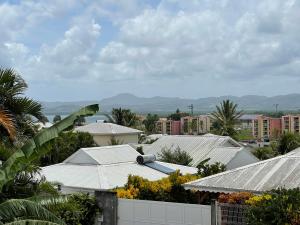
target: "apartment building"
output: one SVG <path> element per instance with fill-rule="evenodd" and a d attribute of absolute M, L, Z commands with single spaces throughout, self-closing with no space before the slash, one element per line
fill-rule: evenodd
<path fill-rule="evenodd" d="M 299 124 L 300 119 L 300 115 L 286 115 L 282 117 L 282 133 L 288 133 L 286 132 L 295 133 L 300 133 Z"/>
<path fill-rule="evenodd" d="M 262 141 L 267 141 L 271 139 L 277 138 L 280 134 L 282 129 L 281 130 L 282 124 L 282 119 L 280 118 L 274 118 L 268 117 L 261 115 L 260 115 L 253 119 L 252 131 L 253 135 L 257 140 Z"/>
<path fill-rule="evenodd" d="M 179 135 L 181 132 L 181 125 L 180 121 L 169 120 L 166 118 L 161 118 L 160 120 L 156 122 L 156 129 L 157 133 L 163 134 L 174 135 Z"/>
<path fill-rule="evenodd" d="M 211 125 L 212 125 L 210 117 L 207 115 L 201 115 L 197 116 L 193 116 L 195 117 L 190 116 L 184 117 L 181 118 L 181 133 L 185 135 L 196 134 L 202 134 L 209 133 L 211 129 Z"/>

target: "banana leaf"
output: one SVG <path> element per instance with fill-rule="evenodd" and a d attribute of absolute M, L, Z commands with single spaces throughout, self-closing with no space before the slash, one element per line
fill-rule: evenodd
<path fill-rule="evenodd" d="M 65 224 L 63 221 L 51 212 L 38 203 L 23 199 L 11 199 L 7 201 L 4 201 L 6 202 L 0 204 L 0 215 L 1 221 L 8 223 L 11 222 L 16 222 L 15 220 L 19 218 L 20 219 L 29 218 L 37 220 L 46 221 L 47 221 L 58 224 Z"/>
<path fill-rule="evenodd" d="M 0 170 L 0 190 L 2 189 L 3 185 L 14 178 L 17 173 L 23 169 L 30 163 L 35 159 L 46 153 L 49 148 L 45 147 L 47 143 L 57 137 L 58 137 L 59 133 L 72 126 L 76 120 L 82 116 L 90 116 L 95 114 L 99 109 L 98 103 L 94 105 L 89 105 L 70 115 L 59 122 L 48 128 L 42 130 L 31 139 L 30 139 L 19 149 L 10 156 L 3 164 Z"/>

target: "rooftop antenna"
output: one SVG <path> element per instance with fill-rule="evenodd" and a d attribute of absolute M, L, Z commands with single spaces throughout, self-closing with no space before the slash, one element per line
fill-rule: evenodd
<path fill-rule="evenodd" d="M 193 104 L 189 105 L 188 107 L 191 111 L 191 115 L 193 115 L 193 112 L 194 108 Z"/>

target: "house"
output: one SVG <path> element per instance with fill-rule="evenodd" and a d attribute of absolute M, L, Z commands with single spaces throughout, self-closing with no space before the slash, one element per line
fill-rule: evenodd
<path fill-rule="evenodd" d="M 243 115 L 239 118 L 239 122 L 238 127 L 242 129 L 252 129 L 253 127 L 253 120 L 256 120 L 256 118 L 262 115 L 254 114 L 245 114 Z"/>
<path fill-rule="evenodd" d="M 138 143 L 138 138 L 142 131 L 135 129 L 115 124 L 111 123 L 91 123 L 86 125 L 75 128 L 75 131 L 80 132 L 87 132 L 91 134 L 92 135 L 95 142 L 98 146 L 104 146 L 111 145 L 112 140 L 114 140 L 118 143 L 121 144 Z"/>
<path fill-rule="evenodd" d="M 243 192 L 248 191 L 246 192 L 260 193 L 274 189 L 281 188 L 287 188 L 287 189 L 300 187 L 300 148 L 285 155 L 262 161 L 241 167 L 204 178 L 184 184 L 185 189 L 196 190 L 202 192 L 220 193 Z"/>
<path fill-rule="evenodd" d="M 173 151 L 178 148 L 183 151 L 187 152 L 193 159 L 191 166 L 197 166 L 201 162 L 209 158 L 210 159 L 208 163 L 212 164 L 216 162 L 219 162 L 225 165 L 227 169 L 231 169 L 246 165 L 260 161 L 249 151 L 249 150 L 231 138 L 229 137 L 215 135 L 209 134 L 200 136 L 192 135 L 175 135 L 163 136 L 149 146 L 145 146 L 143 150 L 145 154 L 155 154 L 157 157 L 161 153 L 163 149 L 170 149 Z"/>
<path fill-rule="evenodd" d="M 197 168 L 190 167 L 167 163 L 157 161 L 153 155 L 143 156 L 136 151 L 135 149 L 128 145 L 116 145 L 114 146 L 96 147 L 79 149 L 79 150 L 68 158 L 62 163 L 57 164 L 45 167 L 43 167 L 41 173 L 48 181 L 61 183 L 61 191 L 66 194 L 77 192 L 85 192 L 92 193 L 96 190 L 109 190 L 118 187 L 122 187 L 127 183 L 128 175 L 137 175 L 152 181 L 158 180 L 167 176 L 171 173 L 180 170 L 182 174 L 193 174 L 197 173 Z"/>

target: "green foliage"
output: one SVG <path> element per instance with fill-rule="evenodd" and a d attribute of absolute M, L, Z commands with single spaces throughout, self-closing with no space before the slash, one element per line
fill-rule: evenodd
<path fill-rule="evenodd" d="M 97 207 L 95 198 L 87 194 L 75 194 L 68 197 L 68 200 L 61 203 L 56 204 L 54 207 L 51 207 L 48 209 L 58 217 L 64 220 L 66 224 L 71 225 L 87 225 L 94 224 L 96 214 L 101 210 Z"/>
<path fill-rule="evenodd" d="M 58 122 L 62 120 L 60 119 L 62 119 L 60 115 L 55 115 L 53 119 L 53 123 L 57 123 Z"/>
<path fill-rule="evenodd" d="M 138 152 L 142 155 L 144 155 L 143 148 L 144 147 L 141 146 L 137 147 L 136 151 Z"/>
<path fill-rule="evenodd" d="M 63 161 L 78 150 L 78 149 L 87 147 L 91 147 L 96 146 L 92 136 L 88 133 L 84 132 L 78 132 L 66 131 L 68 132 L 63 132 L 59 134 L 59 136 L 52 141 L 51 142 L 48 146 L 49 150 L 46 155 L 43 156 L 40 160 L 40 162 L 42 166 L 46 166 L 62 162 Z"/>
<path fill-rule="evenodd" d="M 222 172 L 224 172 L 226 170 L 226 166 L 223 164 L 219 162 L 217 162 L 213 164 L 209 164 L 208 161 L 211 159 L 206 159 L 198 164 L 197 169 L 198 167 L 198 173 L 201 177 L 205 177 L 216 174 Z"/>
<path fill-rule="evenodd" d="M 232 136 L 236 135 L 236 131 L 234 128 L 235 124 L 239 121 L 238 120 L 242 115 L 242 111 L 237 111 L 237 109 L 238 105 L 229 100 L 225 100 L 219 105 L 221 106 L 216 106 L 216 111 L 211 114 L 213 119 L 214 120 L 213 125 L 216 130 L 217 133 L 224 136 Z"/>
<path fill-rule="evenodd" d="M 113 137 L 109 140 L 111 141 L 107 144 L 112 145 L 119 145 L 123 144 L 123 141 L 120 140 L 114 137 Z"/>
<path fill-rule="evenodd" d="M 236 140 L 240 141 L 244 141 L 253 140 L 254 138 L 252 132 L 252 130 L 250 129 L 244 129 L 237 131 L 237 132 L 235 136 L 234 136 Z"/>
<path fill-rule="evenodd" d="M 300 136 L 298 134 L 286 133 L 280 137 L 278 145 L 278 152 L 281 154 L 285 154 L 299 147 L 300 145 Z"/>
<path fill-rule="evenodd" d="M 256 203 L 250 205 L 247 215 L 248 223 L 250 225 L 289 225 L 287 224 L 294 225 L 300 225 L 300 192 L 299 188 L 295 188 L 297 189 L 292 189 L 288 190 L 284 189 L 274 190 L 266 194 L 271 197 L 265 198 L 260 198 L 260 201 L 256 201 Z"/>
<path fill-rule="evenodd" d="M 263 160 L 269 159 L 275 157 L 278 153 L 276 149 L 274 149 L 270 146 L 265 146 L 267 147 L 259 147 L 257 148 L 252 152 L 254 156 L 256 156 L 258 159 Z"/>
<path fill-rule="evenodd" d="M 158 115 L 156 114 L 147 114 L 147 116 L 145 120 L 143 122 L 144 125 L 147 133 L 150 134 L 152 134 L 156 132 L 156 124 L 155 124 L 159 119 Z"/>
<path fill-rule="evenodd" d="M 182 186 L 182 184 L 199 178 L 198 176 L 192 175 L 180 175 L 179 171 L 174 172 L 169 177 L 156 181 L 150 181 L 141 177 L 137 176 L 132 176 L 131 174 L 128 178 L 128 181 L 124 188 L 117 189 L 117 193 L 118 197 L 122 198 L 137 199 L 145 200 L 166 201 L 171 202 L 192 203 L 196 203 L 197 199 L 196 195 L 193 191 L 185 190 Z"/>
<path fill-rule="evenodd" d="M 168 119 L 176 121 L 180 121 L 182 117 L 189 116 L 189 113 L 181 112 L 180 111 L 178 108 L 175 113 L 169 115 L 168 118 Z"/>
<path fill-rule="evenodd" d="M 78 117 L 83 116 L 87 116 L 95 114 L 99 109 L 99 105 L 91 105 L 81 109 L 77 112 L 70 115 L 61 121 L 48 128 L 42 130 L 36 135 L 31 139 L 30 139 L 19 149 L 18 149 L 5 161 L 0 169 L 0 190 L 2 190 L 3 185 L 14 179 L 17 174 L 22 171 L 35 160 L 39 159 L 41 156 L 46 154 L 49 149 L 44 146 L 58 136 L 61 132 L 70 127 L 73 126 L 74 122 Z"/>
<path fill-rule="evenodd" d="M 132 127 L 136 126 L 138 122 L 138 118 L 136 114 L 132 112 L 131 111 L 130 109 L 114 108 L 112 110 L 112 116 L 114 123 L 115 123 L 119 125 L 130 127 Z"/>
<path fill-rule="evenodd" d="M 61 219 L 39 204 L 29 200 L 21 199 L 12 199 L 0 204 L 0 220 L 2 223 L 6 223 L 15 221 L 15 220 L 28 218 L 33 219 L 46 221 L 53 222 L 59 224 L 65 224 Z"/>
<path fill-rule="evenodd" d="M 20 137 L 32 137 L 35 133 L 35 129 L 33 125 L 33 118 L 35 118 L 42 122 L 46 122 L 46 118 L 42 112 L 42 108 L 41 104 L 29 98 L 24 96 L 24 92 L 25 92 L 27 88 L 27 84 L 17 72 L 12 69 L 4 69 L 0 68 L 0 95 L 1 109 L 9 113 L 12 117 L 17 128 L 18 141 L 21 141 Z M 0 137 L 2 138 L 8 134 L 0 132 Z"/>
<path fill-rule="evenodd" d="M 178 146 L 175 150 L 164 148 L 163 148 L 161 152 L 158 156 L 160 161 L 182 165 L 188 166 L 192 161 L 194 159 L 187 153 L 184 151 L 182 151 Z"/>

